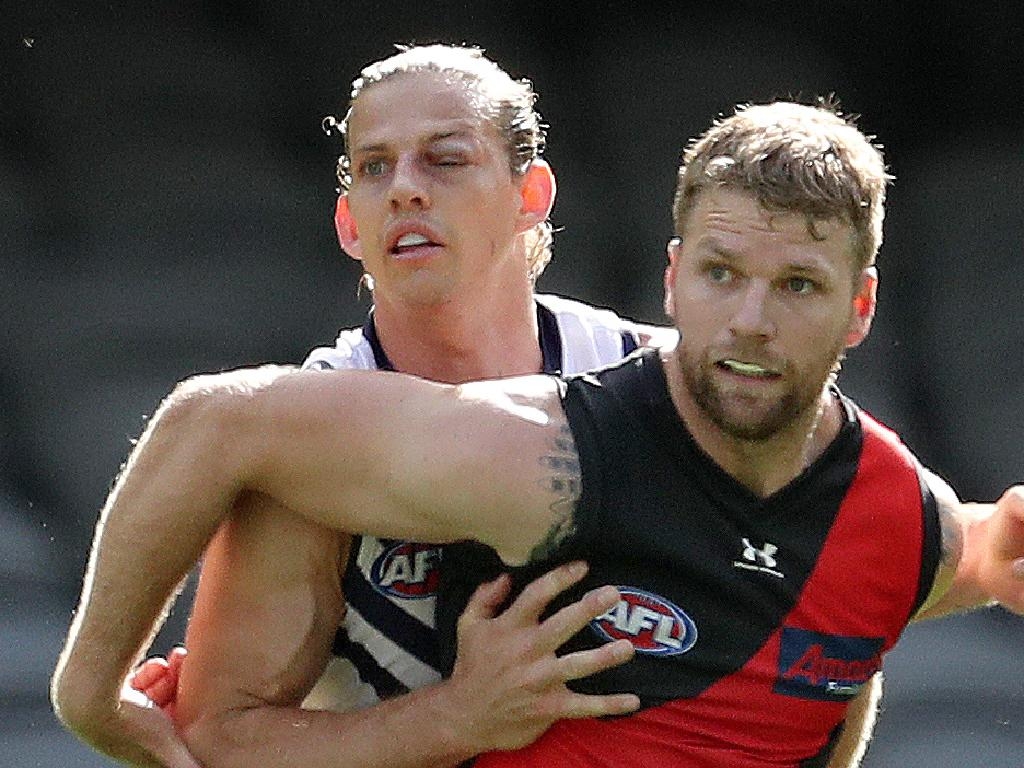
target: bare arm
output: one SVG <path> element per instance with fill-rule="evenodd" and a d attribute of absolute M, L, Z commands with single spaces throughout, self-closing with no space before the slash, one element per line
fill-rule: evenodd
<path fill-rule="evenodd" d="M 865 754 L 873 732 L 882 692 L 882 672 L 877 672 L 860 691 L 850 703 L 840 736 L 830 757 L 827 768 L 858 768 Z"/>
<path fill-rule="evenodd" d="M 582 570 L 559 569 L 548 575 L 504 615 L 494 620 L 487 612 L 505 595 L 501 586 L 490 586 L 490 596 L 473 602 L 460 630 L 460 659 L 451 680 L 365 709 L 343 713 L 302 710 L 298 706 L 322 669 L 338 619 L 337 537 L 263 500 L 234 515 L 216 536 L 207 553 L 188 638 L 190 652 L 182 671 L 177 718 L 190 748 L 206 768 L 263 768 L 432 767 L 454 766 L 485 749 L 510 748 L 530 742 L 557 717 L 620 713 L 635 708 L 633 697 L 588 697 L 570 693 L 563 682 L 624 658 L 633 649 L 626 643 L 573 659 L 562 659 L 559 674 L 545 681 L 529 677 L 538 671 L 531 655 L 520 653 L 519 644 L 537 645 L 544 668 L 555 662 L 554 649 L 593 616 L 610 607 L 617 595 L 593 594 L 554 623 L 537 626 L 537 615 L 550 597 L 577 580 Z"/>
<path fill-rule="evenodd" d="M 938 572 L 929 597 L 915 616 L 915 620 L 937 617 L 997 603 L 1016 613 L 1024 613 L 1024 486 L 1015 486 L 1006 491 L 996 504 L 962 503 L 946 482 L 931 474 L 931 486 L 938 502 L 942 551 Z"/>
<path fill-rule="evenodd" d="M 171 595 L 219 526 L 247 493 L 264 493 L 315 522 L 338 529 L 437 541 L 474 537 L 497 546 L 510 561 L 522 559 L 553 530 L 557 512 L 572 503 L 555 484 L 542 482 L 549 470 L 542 459 L 562 437 L 564 422 L 552 382 L 542 379 L 506 395 L 482 387 L 451 388 L 396 375 L 355 372 L 299 372 L 263 369 L 195 379 L 183 385 L 164 403 L 138 443 L 101 514 L 81 602 L 53 681 L 53 700 L 60 717 L 90 744 L 143 765 L 166 765 L 158 754 L 138 748 L 145 734 L 110 726 L 120 715 L 119 686 L 151 640 Z M 500 460 L 505 472 L 491 471 Z"/>

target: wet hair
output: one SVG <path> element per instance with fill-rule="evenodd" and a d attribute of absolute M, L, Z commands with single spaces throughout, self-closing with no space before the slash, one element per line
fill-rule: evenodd
<path fill-rule="evenodd" d="M 404 74 L 435 72 L 454 78 L 471 88 L 480 99 L 480 113 L 496 128 L 505 145 L 510 171 L 517 176 L 524 175 L 534 160 L 540 157 L 545 147 L 546 127 L 534 106 L 537 97 L 529 80 L 513 78 L 476 47 L 434 44 L 421 46 L 400 46 L 397 54 L 368 65 L 353 82 L 347 113 L 341 122 L 330 116 L 323 123 L 325 132 L 339 132 L 344 142 L 344 150 L 337 163 L 337 177 L 341 190 L 347 190 L 351 183 L 348 137 L 349 123 L 355 103 L 366 89 Z M 527 234 L 526 246 L 528 275 L 533 282 L 537 279 L 551 258 L 552 230 L 550 222 L 544 221 Z"/>
<path fill-rule="evenodd" d="M 739 106 L 734 115 L 717 121 L 706 133 L 691 142 L 684 151 L 673 206 L 673 219 L 676 235 L 683 237 L 686 220 L 701 192 L 714 186 L 752 193 L 766 211 L 804 214 L 810 236 L 820 239 L 815 223 L 824 220 L 839 220 L 853 227 L 853 253 L 860 269 L 873 264 L 882 240 L 882 227 L 886 186 L 892 177 L 887 173 L 880 146 L 862 132 L 830 102 L 821 99 L 815 106 L 783 101 L 762 105 Z"/>

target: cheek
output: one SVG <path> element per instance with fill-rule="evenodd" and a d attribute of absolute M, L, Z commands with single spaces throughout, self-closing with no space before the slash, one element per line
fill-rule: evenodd
<path fill-rule="evenodd" d="M 350 192 L 348 197 L 351 216 L 357 227 L 361 237 L 371 233 L 375 227 L 375 208 L 365 196 Z"/>

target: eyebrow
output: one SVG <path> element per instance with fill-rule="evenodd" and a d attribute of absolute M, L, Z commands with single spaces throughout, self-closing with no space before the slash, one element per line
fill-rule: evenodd
<path fill-rule="evenodd" d="M 715 238 L 708 235 L 703 235 L 697 243 L 697 249 L 710 251 L 712 254 L 732 260 L 736 260 L 741 258 L 740 254 L 730 249 Z"/>
<path fill-rule="evenodd" d="M 705 249 L 709 251 L 714 255 L 730 261 L 743 261 L 743 255 L 727 247 L 713 236 L 705 235 L 698 242 L 697 246 L 698 250 Z M 802 261 L 789 261 L 782 266 L 786 271 L 794 273 L 802 273 L 817 276 L 832 276 L 832 271 L 827 265 L 823 265 L 815 260 L 806 260 Z"/>
<path fill-rule="evenodd" d="M 439 131 L 429 135 L 422 143 L 429 145 L 441 141 L 454 138 L 460 138 L 473 139 L 472 129 L 468 127 L 455 128 L 455 129 Z M 386 151 L 389 147 L 388 142 L 377 142 L 369 144 L 359 144 L 351 150 L 352 154 L 361 153 L 372 153 Z"/>

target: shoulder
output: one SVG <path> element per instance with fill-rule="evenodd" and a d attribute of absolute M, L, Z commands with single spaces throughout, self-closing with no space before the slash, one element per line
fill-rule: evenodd
<path fill-rule="evenodd" d="M 302 369 L 319 370 L 346 369 L 356 369 L 371 370 L 376 368 L 372 349 L 369 342 L 364 336 L 360 327 L 342 330 L 336 340 L 334 346 L 317 347 L 308 354 L 302 365 Z"/>

